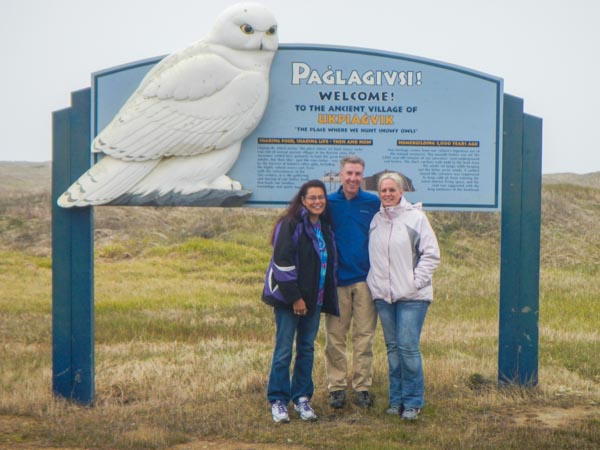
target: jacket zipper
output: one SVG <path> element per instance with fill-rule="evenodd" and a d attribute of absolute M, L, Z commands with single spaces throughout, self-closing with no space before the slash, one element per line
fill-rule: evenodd
<path fill-rule="evenodd" d="M 393 228 L 393 221 L 390 221 L 390 227 L 387 244 L 388 269 L 388 295 L 391 303 L 392 301 L 393 303 L 392 292 L 391 268 L 391 257 L 390 252 L 391 244 L 391 240 Z"/>

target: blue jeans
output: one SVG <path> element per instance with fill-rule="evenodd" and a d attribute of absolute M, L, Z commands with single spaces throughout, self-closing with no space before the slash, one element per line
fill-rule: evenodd
<path fill-rule="evenodd" d="M 320 307 L 308 315 L 304 316 L 295 315 L 291 309 L 274 307 L 276 330 L 275 342 L 267 390 L 267 397 L 270 403 L 279 400 L 286 404 L 291 400 L 296 403 L 299 397 L 305 396 L 310 399 L 314 392 L 312 373 L 314 357 L 314 342 L 319 329 L 320 317 Z M 291 380 L 290 375 L 294 337 L 296 338 L 296 355 Z"/>
<path fill-rule="evenodd" d="M 421 408 L 424 404 L 424 381 L 422 361 L 419 345 L 421 332 L 429 304 L 425 301 L 400 301 L 390 304 L 380 299 L 376 299 L 375 303 L 382 326 L 387 351 L 389 371 L 389 403 L 393 406 L 402 406 L 406 408 Z"/>

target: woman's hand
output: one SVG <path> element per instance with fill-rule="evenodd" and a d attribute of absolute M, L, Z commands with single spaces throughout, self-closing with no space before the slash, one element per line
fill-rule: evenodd
<path fill-rule="evenodd" d="M 293 306 L 294 314 L 302 316 L 306 315 L 307 311 L 306 305 L 305 301 L 301 298 L 299 299 L 293 303 Z"/>

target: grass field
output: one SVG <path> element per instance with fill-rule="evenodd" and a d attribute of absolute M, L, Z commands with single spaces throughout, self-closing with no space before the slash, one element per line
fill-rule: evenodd
<path fill-rule="evenodd" d="M 265 395 L 273 338 L 272 310 L 258 299 L 270 253 L 267 240 L 278 210 L 196 208 L 95 208 L 95 320 L 96 402 L 92 408 L 79 406 L 52 396 L 51 275 L 49 197 L 47 189 L 32 189 L 41 177 L 30 174 L 31 167 L 0 167 L 3 182 L 13 176 L 0 193 L 0 448 L 139 449 L 242 449 L 283 448 L 336 449 L 438 448 L 451 449 L 600 449 L 600 200 L 600 185 L 568 177 L 544 184 L 540 292 L 539 387 L 530 389 L 496 387 L 497 359 L 500 218 L 498 214 L 464 213 L 429 213 L 442 248 L 442 264 L 434 276 L 435 301 L 427 317 L 422 339 L 428 403 L 418 421 L 409 424 L 387 414 L 387 365 L 381 329 L 376 335 L 373 391 L 376 402 L 371 410 L 362 410 L 350 404 L 338 412 L 328 408 L 324 368 L 324 334 L 321 330 L 316 346 L 314 406 L 321 420 L 303 424 L 293 413 L 290 425 L 273 425 Z"/>

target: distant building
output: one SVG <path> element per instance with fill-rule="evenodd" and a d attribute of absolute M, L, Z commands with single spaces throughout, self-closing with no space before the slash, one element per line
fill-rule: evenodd
<path fill-rule="evenodd" d="M 339 176 L 339 172 L 329 171 L 331 172 L 327 172 L 322 176 L 321 181 L 326 185 L 328 192 L 332 192 L 338 189 L 339 186 L 341 182 Z"/>
<path fill-rule="evenodd" d="M 404 181 L 403 191 L 408 192 L 414 192 L 415 190 L 414 186 L 411 179 L 407 177 L 403 174 L 399 172 L 386 169 L 363 179 L 363 189 L 371 191 L 378 191 L 378 184 L 380 176 L 386 173 L 396 172 Z"/>

